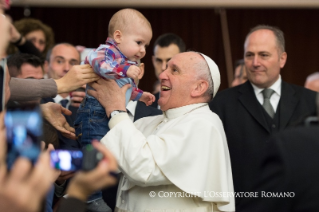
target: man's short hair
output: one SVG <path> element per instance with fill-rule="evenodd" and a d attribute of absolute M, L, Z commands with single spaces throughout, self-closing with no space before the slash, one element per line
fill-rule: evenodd
<path fill-rule="evenodd" d="M 155 55 L 155 48 L 157 45 L 161 47 L 167 47 L 172 44 L 173 44 L 177 45 L 180 51 L 180 53 L 186 51 L 186 46 L 183 40 L 178 35 L 171 33 L 167 33 L 162 35 L 157 38 L 154 44 L 153 52 Z"/>
<path fill-rule="evenodd" d="M 16 77 L 21 74 L 21 66 L 26 63 L 31 65 L 35 67 L 43 66 L 43 61 L 38 57 L 34 55 L 22 53 L 17 53 L 10 56 L 7 61 L 7 64 L 9 71 L 11 77 Z"/>
<path fill-rule="evenodd" d="M 250 35 L 254 32 L 258 30 L 263 30 L 263 29 L 272 31 L 274 34 L 275 35 L 278 49 L 282 52 L 285 52 L 285 44 L 284 33 L 278 28 L 273 26 L 265 25 L 259 25 L 251 29 L 247 36 L 246 37 L 246 41 L 249 36 Z"/>
<path fill-rule="evenodd" d="M 50 58 L 52 53 L 52 50 L 57 46 L 62 44 L 68 46 L 74 47 L 76 50 L 76 48 L 73 44 L 65 42 L 63 43 L 58 43 L 54 45 L 51 49 L 49 49 L 46 55 L 45 61 L 46 60 L 48 62 L 50 62 Z M 81 60 L 81 56 L 79 51 L 77 50 L 79 54 L 79 60 Z"/>

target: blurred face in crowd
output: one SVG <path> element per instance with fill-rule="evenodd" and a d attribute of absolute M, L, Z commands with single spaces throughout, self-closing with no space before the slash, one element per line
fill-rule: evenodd
<path fill-rule="evenodd" d="M 165 111 L 169 109 L 176 108 L 191 104 L 193 103 L 192 93 L 197 84 L 196 73 L 194 66 L 199 60 L 203 59 L 198 53 L 190 52 L 187 52 L 175 55 L 168 63 L 167 68 L 159 75 L 159 79 L 161 82 L 161 87 L 160 98 L 158 102 L 162 111 Z"/>
<path fill-rule="evenodd" d="M 78 51 L 73 46 L 66 44 L 61 44 L 57 45 L 53 48 L 51 53 L 49 63 L 47 60 L 45 65 L 47 68 L 49 76 L 54 79 L 59 79 L 63 77 L 71 68 L 73 65 L 77 65 L 80 64 L 80 56 Z"/>
<path fill-rule="evenodd" d="M 276 41 L 276 38 L 273 32 L 267 29 L 262 29 L 254 32 L 246 39 L 244 47 L 245 51 L 244 55 L 247 74 L 249 81 L 258 87 L 263 88 L 267 88 L 271 86 L 279 77 L 280 73 L 280 69 L 283 68 L 286 62 L 287 56 L 286 52 L 281 52 Z"/>
<path fill-rule="evenodd" d="M 316 92 L 319 92 L 319 79 L 316 80 L 308 81 L 305 83 L 305 88 L 312 90 Z"/>
<path fill-rule="evenodd" d="M 25 35 L 25 38 L 33 43 L 36 48 L 42 53 L 44 50 L 46 46 L 46 40 L 44 32 L 41 30 L 37 30 L 35 31 L 29 32 L 29 33 Z"/>
<path fill-rule="evenodd" d="M 246 72 L 245 67 L 242 63 L 241 65 L 238 65 L 235 70 L 235 74 L 234 79 L 232 83 L 232 87 L 234 87 L 238 85 L 240 85 L 246 82 L 247 80 L 247 76 Z"/>
<path fill-rule="evenodd" d="M 16 76 L 17 78 L 28 79 L 43 79 L 44 75 L 44 73 L 42 67 L 43 66 L 34 67 L 33 65 L 26 63 L 24 63 L 20 68 L 20 74 Z M 41 98 L 38 98 L 40 99 L 29 101 L 26 102 L 30 104 L 36 103 L 39 104 L 41 100 Z"/>
<path fill-rule="evenodd" d="M 155 46 L 154 53 L 154 57 L 153 55 L 152 60 L 155 70 L 155 74 L 158 79 L 159 77 L 159 75 L 166 69 L 168 61 L 174 56 L 179 53 L 180 53 L 180 51 L 179 47 L 175 44 L 170 44 L 169 46 L 165 47 L 161 47 L 158 45 Z"/>
<path fill-rule="evenodd" d="M 43 70 L 41 66 L 35 67 L 33 65 L 26 63 L 25 63 L 21 66 L 20 70 L 20 74 L 16 77 L 25 79 L 29 78 L 38 79 L 43 79 L 44 75 Z"/>

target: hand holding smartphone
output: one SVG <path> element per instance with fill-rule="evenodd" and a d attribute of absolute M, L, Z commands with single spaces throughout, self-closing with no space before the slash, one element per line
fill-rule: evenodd
<path fill-rule="evenodd" d="M 33 164 L 36 162 L 41 151 L 42 122 L 42 117 L 39 105 L 35 104 L 19 106 L 12 106 L 8 107 L 5 117 L 5 121 L 7 138 L 7 164 L 9 169 L 11 168 L 15 161 L 18 157 L 24 157 L 29 159 Z"/>
<path fill-rule="evenodd" d="M 103 154 L 99 152 L 91 145 L 87 145 L 83 150 L 59 150 L 51 151 L 50 155 L 51 155 L 51 166 L 62 171 L 75 171 L 79 170 L 88 171 L 92 170 L 96 167 L 99 162 L 99 161 L 103 159 Z"/>

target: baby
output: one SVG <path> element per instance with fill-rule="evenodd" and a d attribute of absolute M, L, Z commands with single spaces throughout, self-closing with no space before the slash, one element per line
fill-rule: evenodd
<path fill-rule="evenodd" d="M 126 106 L 130 100 L 138 100 L 143 101 L 146 105 L 150 105 L 155 99 L 154 95 L 148 92 L 143 92 L 137 88 L 136 83 L 141 70 L 137 65 L 137 61 L 143 58 L 146 53 L 146 48 L 149 44 L 152 37 L 152 30 L 149 22 L 139 11 L 132 9 L 123 9 L 114 14 L 109 22 L 108 33 L 108 37 L 105 44 L 100 45 L 97 49 L 89 53 L 84 62 L 91 65 L 95 72 L 103 78 L 114 79 L 120 87 L 126 84 L 131 84 L 131 88 L 126 91 Z M 83 147 L 91 143 L 92 139 L 96 139 L 100 140 L 109 130 L 108 123 L 109 119 L 106 115 L 105 110 L 98 100 L 87 94 L 85 98 L 82 102 L 77 114 L 74 125 L 78 142 Z M 92 195 L 88 200 L 101 200 L 101 192 Z M 88 84 L 86 89 L 92 89 Z"/>

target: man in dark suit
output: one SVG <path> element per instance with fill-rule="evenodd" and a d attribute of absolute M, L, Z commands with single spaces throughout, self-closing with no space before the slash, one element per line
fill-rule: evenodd
<path fill-rule="evenodd" d="M 56 45 L 48 52 L 44 66 L 44 68 L 51 78 L 57 80 L 61 78 L 71 69 L 73 65 L 80 65 L 80 54 L 73 45 L 66 43 L 61 43 Z M 60 104 L 65 108 L 70 110 L 73 115 L 69 116 L 64 115 L 69 125 L 73 127 L 73 123 L 75 119 L 77 108 L 72 106 L 71 107 L 70 94 L 68 93 L 60 93 L 54 98 L 43 98 L 40 103 L 54 102 Z M 55 183 L 55 199 L 63 196 L 66 187 L 69 179 L 74 175 L 74 172 L 70 172 L 62 171 Z M 62 149 L 79 150 L 80 146 L 78 142 L 74 140 L 65 137 L 58 131 L 59 142 L 59 146 L 58 148 Z"/>
<path fill-rule="evenodd" d="M 80 64 L 80 54 L 73 45 L 66 43 L 62 43 L 54 46 L 51 51 L 48 52 L 47 57 L 45 63 L 45 68 L 51 78 L 55 79 L 59 79 L 65 75 L 70 69 L 74 65 Z M 68 109 L 72 112 L 72 116 L 65 116 L 67 121 L 72 128 L 76 117 L 76 113 L 78 108 L 71 105 L 71 98 L 69 93 L 63 93 L 58 95 L 54 98 L 45 98 L 41 100 L 41 103 L 53 102 L 61 104 L 64 107 Z M 81 149 L 80 144 L 76 141 L 65 137 L 58 131 L 59 139 L 59 149 Z"/>
<path fill-rule="evenodd" d="M 180 37 L 175 34 L 171 33 L 167 33 L 158 37 L 154 44 L 152 60 L 155 71 L 155 74 L 158 79 L 159 74 L 165 70 L 167 66 L 168 61 L 174 56 L 179 53 L 184 52 L 185 52 L 186 49 L 184 41 Z M 158 102 L 157 104 L 160 94 L 159 90 L 154 94 L 156 99 L 155 100 L 151 106 L 157 108 L 158 108 Z"/>
<path fill-rule="evenodd" d="M 58 131 L 59 143 L 59 149 L 65 149 L 76 150 L 81 149 L 81 147 L 79 143 L 75 140 L 70 139 L 65 137 Z M 66 102 L 62 100 L 60 101 L 55 103 L 59 103 L 64 107 L 72 112 L 72 115 L 68 116 L 69 115 L 64 115 L 66 119 L 66 120 L 71 127 L 73 127 L 73 124 L 75 120 L 77 111 L 78 108 L 71 105 L 64 105 L 65 103 L 63 102 Z M 51 102 L 55 102 L 54 100 L 53 98 L 44 98 L 42 99 L 41 100 L 41 104 Z M 62 101 L 62 103 L 60 103 L 60 102 Z"/>
<path fill-rule="evenodd" d="M 246 83 L 218 93 L 210 104 L 212 111 L 218 114 L 223 122 L 227 138 L 230 153 L 235 192 L 249 192 L 254 182 L 259 175 L 259 165 L 262 153 L 265 151 L 264 144 L 272 133 L 285 129 L 301 120 L 302 118 L 316 113 L 315 98 L 316 93 L 299 86 L 293 85 L 285 82 L 281 80 L 280 69 L 284 67 L 287 58 L 283 33 L 278 28 L 262 25 L 252 29 L 247 36 L 244 47 L 245 49 L 244 57 L 248 80 Z M 236 211 L 240 211 L 245 210 L 241 204 L 243 196 L 238 196 L 241 198 L 236 198 Z"/>
<path fill-rule="evenodd" d="M 258 182 L 254 185 L 253 190 L 259 194 L 259 198 L 248 199 L 243 202 L 244 211 L 251 212 L 249 211 L 267 212 L 271 211 L 290 212 L 295 212 L 299 211 L 306 212 L 318 211 L 319 205 L 319 180 L 318 182 L 319 174 L 318 168 L 319 162 L 319 144 L 318 140 L 319 136 L 319 125 L 313 126 L 300 127 L 286 130 L 278 134 L 266 142 L 265 149 L 260 165 L 261 169 L 258 178 Z"/>

